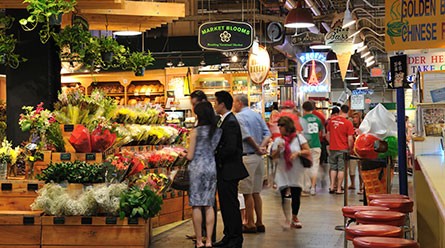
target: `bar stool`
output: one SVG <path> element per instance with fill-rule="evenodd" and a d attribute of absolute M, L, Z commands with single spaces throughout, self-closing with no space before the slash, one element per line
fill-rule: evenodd
<path fill-rule="evenodd" d="M 353 239 L 354 248 L 418 248 L 420 247 L 416 241 L 412 240 L 399 238 L 385 237 L 358 237 Z"/>
<path fill-rule="evenodd" d="M 410 222 L 409 213 L 413 212 L 413 201 L 409 199 L 375 199 L 370 202 L 371 207 L 372 206 L 379 206 L 386 207 L 390 208 L 391 211 L 396 211 L 407 214 L 404 226 L 404 229 L 405 237 L 408 238 L 414 237 L 414 233 L 413 233 L 415 229 L 411 226 Z"/>
<path fill-rule="evenodd" d="M 388 225 L 384 225 L 371 224 L 367 225 L 356 225 L 348 226 L 346 229 L 346 237 L 348 240 L 352 240 L 357 237 L 363 237 L 367 236 L 378 237 L 398 237 L 398 238 L 402 237 L 402 228 L 394 226 Z"/>
<path fill-rule="evenodd" d="M 413 210 L 413 201 L 409 199 L 396 199 L 392 198 L 394 199 L 375 199 L 371 201 L 370 202 L 370 206 L 377 206 L 386 207 L 390 209 L 392 211 L 396 211 L 404 213 L 411 213 Z"/>
<path fill-rule="evenodd" d="M 372 194 L 368 196 L 369 200 L 371 201 L 375 199 L 409 199 L 409 197 L 405 195 L 399 194 Z"/>
<path fill-rule="evenodd" d="M 354 219 L 354 215 L 356 212 L 363 211 L 388 211 L 389 209 L 388 207 L 374 206 L 366 206 L 361 205 L 357 206 L 346 206 L 342 208 L 343 216 L 349 218 Z"/>
<path fill-rule="evenodd" d="M 405 214 L 399 212 L 391 211 L 359 211 L 361 212 L 356 212 L 354 216 L 358 224 L 383 224 L 401 227 L 399 226 L 404 226 L 405 222 Z"/>

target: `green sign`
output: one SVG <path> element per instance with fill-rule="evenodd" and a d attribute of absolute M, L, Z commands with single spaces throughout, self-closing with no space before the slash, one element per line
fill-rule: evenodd
<path fill-rule="evenodd" d="M 208 22 L 203 24 L 199 27 L 199 31 L 198 42 L 201 47 L 208 50 L 227 51 L 245 50 L 251 47 L 253 42 L 253 30 L 251 25 L 247 23 L 242 22 L 226 21 L 219 21 L 217 22 Z"/>

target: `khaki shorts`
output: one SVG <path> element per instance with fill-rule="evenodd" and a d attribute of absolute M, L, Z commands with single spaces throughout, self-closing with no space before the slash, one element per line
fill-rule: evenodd
<path fill-rule="evenodd" d="M 349 163 L 349 175 L 354 176 L 356 175 L 356 172 L 358 164 L 359 161 L 354 159 L 352 160 L 350 160 Z"/>
<path fill-rule="evenodd" d="M 310 151 L 311 149 L 312 160 L 313 164 L 311 168 L 310 169 L 310 173 L 311 177 L 317 176 L 319 169 L 320 164 L 321 148 L 311 148 Z"/>
<path fill-rule="evenodd" d="M 346 150 L 330 150 L 329 159 L 330 166 L 330 170 L 339 171 L 344 171 L 345 165 L 345 152 L 347 155 L 348 151 Z"/>
<path fill-rule="evenodd" d="M 247 194 L 260 193 L 262 189 L 263 184 L 264 166 L 262 157 L 256 154 L 249 155 L 243 156 L 243 162 L 249 174 L 249 176 L 239 182 L 239 193 L 243 194 Z"/>

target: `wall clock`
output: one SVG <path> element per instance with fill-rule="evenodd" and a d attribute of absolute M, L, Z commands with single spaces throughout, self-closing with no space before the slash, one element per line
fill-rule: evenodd
<path fill-rule="evenodd" d="M 278 42 L 282 40 L 284 36 L 284 27 L 281 23 L 277 22 L 270 22 L 267 26 L 266 34 L 267 34 L 268 39 L 272 41 L 273 42 Z"/>

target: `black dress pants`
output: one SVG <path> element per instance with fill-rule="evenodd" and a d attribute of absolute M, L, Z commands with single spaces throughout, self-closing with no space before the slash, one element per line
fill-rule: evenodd
<path fill-rule="evenodd" d="M 241 247 L 243 242 L 242 229 L 242 222 L 240 210 L 240 205 L 238 199 L 238 186 L 239 180 L 225 180 L 218 176 L 217 186 L 222 217 L 224 224 L 224 237 L 228 242 L 230 247 Z"/>

